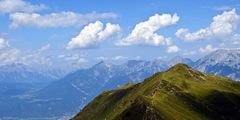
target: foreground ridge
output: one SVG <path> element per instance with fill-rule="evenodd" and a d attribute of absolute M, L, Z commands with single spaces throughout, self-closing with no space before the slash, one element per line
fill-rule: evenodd
<path fill-rule="evenodd" d="M 206 74 L 192 69 L 184 64 L 178 64 L 163 72 L 157 73 L 146 79 L 141 83 L 130 83 L 118 89 L 109 91 L 105 91 L 97 97 L 80 111 L 72 120 L 164 120 L 181 119 L 192 120 L 215 119 L 219 120 L 232 119 L 234 120 L 240 118 L 240 83 L 227 78 L 215 76 L 210 74 Z"/>

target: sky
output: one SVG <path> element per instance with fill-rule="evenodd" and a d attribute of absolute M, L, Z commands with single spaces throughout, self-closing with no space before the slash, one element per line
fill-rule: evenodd
<path fill-rule="evenodd" d="M 195 60 L 215 50 L 223 48 L 226 49 L 232 49 L 239 48 L 240 42 L 240 1 L 238 0 L 172 0 L 123 0 L 119 1 L 105 0 L 73 0 L 69 1 L 57 0 L 0 0 L 0 65 L 20 63 L 36 67 L 50 68 L 65 67 L 85 67 L 96 63 L 103 60 L 112 63 L 120 63 L 130 59 L 141 59 L 145 60 L 160 59 L 167 60 L 177 56 L 187 57 Z"/>

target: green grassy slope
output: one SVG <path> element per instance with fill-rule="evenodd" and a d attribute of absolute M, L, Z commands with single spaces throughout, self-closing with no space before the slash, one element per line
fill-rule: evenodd
<path fill-rule="evenodd" d="M 199 72 L 194 70 L 183 64 L 178 64 L 164 72 L 158 73 L 147 79 L 144 82 L 136 84 L 130 83 L 118 89 L 110 91 L 106 91 L 97 97 L 76 115 L 73 119 L 78 120 L 172 120 L 177 119 L 192 120 L 217 119 L 215 120 L 228 119 L 240 119 L 240 83 L 229 79 Z"/>

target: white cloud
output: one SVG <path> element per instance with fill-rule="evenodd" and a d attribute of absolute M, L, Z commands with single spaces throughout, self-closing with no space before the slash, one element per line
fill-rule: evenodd
<path fill-rule="evenodd" d="M 65 60 L 78 63 L 84 63 L 88 61 L 83 57 L 82 56 L 77 54 L 75 54 L 71 55 L 63 56 Z"/>
<path fill-rule="evenodd" d="M 59 60 L 63 61 L 62 60 L 66 61 L 63 63 L 66 63 L 62 66 L 70 67 L 72 69 L 79 69 L 79 67 L 84 67 L 88 62 L 88 60 L 83 56 L 79 54 L 69 54 L 65 55 L 64 54 L 56 56 L 60 59 Z"/>
<path fill-rule="evenodd" d="M 160 35 L 157 33 L 156 32 L 161 29 L 166 27 L 177 23 L 179 19 L 179 18 L 175 13 L 174 15 L 166 14 L 158 15 L 160 14 L 155 14 L 154 16 L 148 17 L 150 18 L 146 21 L 138 23 L 129 35 L 118 42 L 117 45 L 121 46 L 140 45 L 148 45 L 152 46 L 167 45 L 171 44 L 171 39 L 169 38 L 165 38 L 164 36 Z"/>
<path fill-rule="evenodd" d="M 119 61 L 128 59 L 128 57 L 123 56 L 119 55 L 117 56 L 109 57 L 105 57 L 103 56 L 97 57 L 97 60 L 105 61 L 109 60 L 107 61 Z"/>
<path fill-rule="evenodd" d="M 232 7 L 230 6 L 216 6 L 214 7 L 210 7 L 214 10 L 221 11 L 227 11 L 232 9 Z"/>
<path fill-rule="evenodd" d="M 198 52 L 194 51 L 186 51 L 182 54 L 185 56 L 191 56 L 196 54 Z"/>
<path fill-rule="evenodd" d="M 108 23 L 106 24 L 105 29 L 103 23 L 99 21 L 94 22 L 96 23 L 91 23 L 84 27 L 79 34 L 79 35 L 71 39 L 67 46 L 67 49 L 86 48 L 96 47 L 99 43 L 107 39 L 114 34 L 120 31 L 121 29 L 119 25 L 118 24 L 114 24 Z"/>
<path fill-rule="evenodd" d="M 216 50 L 217 50 L 217 48 L 213 48 L 213 46 L 209 44 L 204 47 L 206 48 L 200 48 L 199 51 L 203 53 L 207 53 L 212 52 Z"/>
<path fill-rule="evenodd" d="M 168 53 L 176 53 L 180 51 L 178 50 L 180 50 L 178 46 L 174 45 L 170 46 L 169 46 L 167 50 Z"/>
<path fill-rule="evenodd" d="M 20 62 L 18 63 L 22 63 L 22 60 L 18 59 L 21 57 L 21 51 L 17 49 L 10 49 L 8 50 L 0 51 L 0 65 L 10 64 Z"/>
<path fill-rule="evenodd" d="M 59 58 L 64 58 L 66 56 L 63 54 L 56 56 Z"/>
<path fill-rule="evenodd" d="M 50 68 L 52 68 L 53 63 L 58 64 L 60 64 L 57 62 L 62 62 L 64 63 L 63 66 L 71 67 L 71 69 L 74 68 L 74 69 L 84 66 L 88 61 L 82 56 L 77 54 L 61 55 L 60 55 L 56 57 L 53 55 L 49 55 L 45 52 L 50 46 L 51 45 L 46 45 L 38 49 L 32 50 L 23 50 L 9 47 L 5 49 L 0 49 L 0 66 L 5 65 L 18 63 L 27 65 L 38 70 Z"/>
<path fill-rule="evenodd" d="M 24 51 L 19 49 L 13 48 L 8 47 L 8 48 L 0 50 L 0 65 L 12 64 L 17 63 L 25 64 L 30 66 L 38 68 L 37 66 L 41 67 L 42 66 L 44 65 L 45 67 L 53 65 L 52 64 L 51 58 L 52 57 L 43 55 L 43 51 L 47 50 L 46 49 L 44 50 L 42 49 L 41 51 L 41 48 L 36 50 L 24 50 Z"/>
<path fill-rule="evenodd" d="M 116 56 L 112 58 L 112 60 L 119 61 L 120 60 L 124 60 L 128 58 L 129 57 L 121 56 Z"/>
<path fill-rule="evenodd" d="M 232 38 L 233 44 L 240 44 L 240 34 L 234 34 Z"/>
<path fill-rule="evenodd" d="M 19 61 L 20 59 L 22 63 L 35 67 L 42 67 L 44 64 L 44 67 L 52 66 L 52 63 L 51 56 L 46 56 L 41 53 L 38 52 L 40 51 L 36 51 L 26 52 L 21 51 L 22 53 L 20 54 L 22 54 L 20 58 L 19 56 Z"/>
<path fill-rule="evenodd" d="M 169 58 L 166 56 L 160 56 L 155 59 L 159 60 L 163 60 Z"/>
<path fill-rule="evenodd" d="M 135 59 L 137 60 L 141 60 L 142 59 L 141 56 L 136 56 Z"/>
<path fill-rule="evenodd" d="M 39 67 L 43 66 L 43 65 L 47 67 L 48 66 L 52 66 L 52 63 L 51 56 L 47 56 L 43 54 L 44 52 L 45 51 L 49 49 L 50 47 L 50 45 L 45 45 L 47 46 L 44 46 L 38 49 L 34 50 L 28 50 L 24 51 L 22 50 L 18 50 L 20 51 L 20 55 L 17 62 L 23 62 L 21 63 L 26 64 L 32 66 Z"/>
<path fill-rule="evenodd" d="M 100 56 L 101 57 L 97 57 L 96 59 L 101 61 L 105 61 L 109 59 L 108 57 Z"/>
<path fill-rule="evenodd" d="M 39 49 L 37 50 L 41 52 L 44 51 L 48 50 L 50 48 L 50 44 L 46 44 L 48 45 L 43 46 Z"/>
<path fill-rule="evenodd" d="M 225 12 L 224 12 L 220 15 L 213 17 L 213 20 L 209 27 L 204 28 L 194 32 L 190 32 L 188 29 L 184 28 L 179 29 L 175 34 L 177 38 L 182 39 L 186 41 L 193 41 L 211 39 L 217 39 L 223 41 L 229 40 L 233 42 L 235 40 L 233 36 L 236 36 L 237 34 L 237 28 L 239 27 L 240 23 L 240 16 L 237 14 L 235 9 L 233 9 L 233 10 Z"/>
<path fill-rule="evenodd" d="M 0 49 L 1 49 L 5 48 L 9 46 L 8 41 L 3 38 L 0 38 Z"/>
<path fill-rule="evenodd" d="M 42 4 L 38 5 L 32 5 L 31 3 L 21 0 L 1 0 L 0 3 L 0 13 L 7 13 L 22 12 L 32 12 L 42 10 L 47 8 L 46 6 Z"/>
<path fill-rule="evenodd" d="M 116 18 L 117 16 L 116 14 L 112 13 L 95 13 L 95 12 L 87 14 L 81 14 L 73 12 L 66 12 L 52 13 L 43 15 L 36 13 L 26 13 L 19 12 L 11 14 L 10 13 L 10 18 L 12 21 L 12 22 L 9 27 L 12 28 L 16 28 L 20 26 L 31 26 L 41 28 L 47 28 L 60 27 L 64 27 L 79 26 L 87 24 L 94 21 L 103 19 Z"/>

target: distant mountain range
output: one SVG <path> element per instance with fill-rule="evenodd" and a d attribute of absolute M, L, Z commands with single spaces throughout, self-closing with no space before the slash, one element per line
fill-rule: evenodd
<path fill-rule="evenodd" d="M 44 71 L 40 70 L 36 70 L 32 68 L 31 67 L 24 64 L 19 64 L 20 63 L 16 64 L 11 64 L 0 66 L 0 82 L 15 83 L 34 83 L 51 82 L 59 79 L 65 75 L 64 71 L 58 70 L 50 70 Z"/>
<path fill-rule="evenodd" d="M 166 62 L 168 66 L 168 67 L 173 66 L 179 63 L 183 63 L 189 65 L 189 66 L 193 66 L 194 64 L 194 62 L 189 58 L 183 58 L 179 56 L 177 56 L 173 58 L 167 62 Z"/>
<path fill-rule="evenodd" d="M 97 97 L 85 107 L 81 111 L 81 112 L 74 117 L 73 120 L 177 120 L 181 119 L 188 120 L 202 120 L 206 119 L 229 120 L 236 120 L 240 118 L 240 83 L 229 79 L 208 74 L 203 73 L 192 69 L 184 64 L 177 64 L 169 69 L 167 71 L 155 74 L 141 83 L 135 84 L 128 84 L 115 90 L 105 91 Z"/>
<path fill-rule="evenodd" d="M 204 72 L 217 75 L 231 78 L 235 80 L 240 80 L 240 49 L 221 49 L 216 51 L 215 51 L 196 61 L 193 66 L 194 66 L 194 69 L 197 69 Z"/>
<path fill-rule="evenodd" d="M 34 90 L 38 90 L 51 83 L 59 79 L 65 75 L 65 73 L 61 71 L 55 70 L 43 71 L 39 71 L 35 70 L 28 66 L 23 64 L 8 64 L 10 65 L 6 65 L 0 66 L 0 86 L 1 90 L 0 95 L 17 95 L 21 93 L 28 92 Z"/>
<path fill-rule="evenodd" d="M 33 72 L 23 67 L 5 67 L 13 69 L 10 75 L 2 74 L 2 76 L 8 77 L 10 76 L 11 81 L 15 81 L 15 83 L 20 80 L 23 81 L 32 81 L 36 83 L 40 81 L 54 81 L 48 85 L 37 91 L 25 94 L 21 94 L 16 97 L 10 99 L 16 102 L 20 103 L 13 107 L 16 109 L 12 110 L 12 105 L 0 108 L 0 116 L 9 117 L 47 117 L 58 116 L 73 115 L 82 108 L 95 97 L 103 91 L 117 88 L 126 84 L 130 82 L 141 82 L 145 79 L 158 72 L 165 71 L 172 66 L 178 63 L 184 63 L 200 71 L 217 75 L 229 77 L 235 80 L 240 80 L 240 52 L 239 48 L 234 50 L 218 50 L 211 53 L 200 59 L 195 62 L 188 58 L 183 58 L 179 56 L 174 58 L 169 61 L 155 60 L 150 61 L 138 60 L 130 60 L 123 64 L 119 65 L 115 65 L 106 63 L 102 61 L 95 65 L 87 69 L 81 69 L 66 75 L 59 80 L 55 81 L 57 77 L 56 73 L 52 74 L 47 73 L 43 73 L 45 74 Z M 6 69 L 1 69 L 0 73 L 8 73 Z M 3 77 L 3 79 L 0 78 L 0 88 L 1 86 L 1 82 L 8 79 Z M 20 107 L 24 105 L 24 108 Z M 34 76 L 41 75 L 38 77 Z M 25 79 L 18 79 L 23 78 Z"/>

